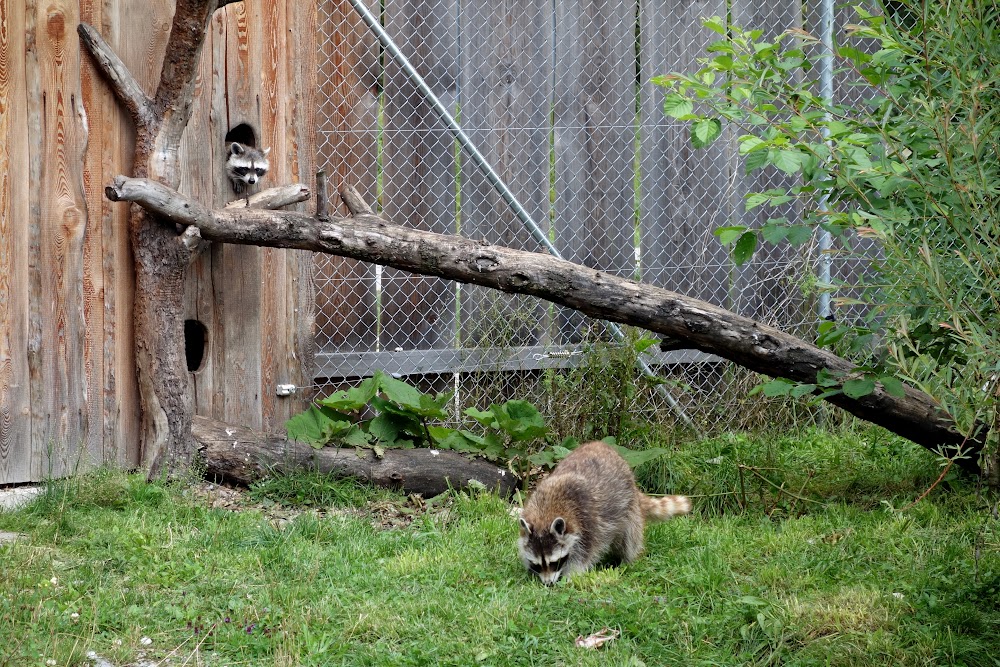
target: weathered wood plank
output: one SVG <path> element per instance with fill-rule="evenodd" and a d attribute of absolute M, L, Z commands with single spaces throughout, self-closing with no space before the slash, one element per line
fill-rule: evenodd
<path fill-rule="evenodd" d="M 17 0 L 0 0 L 0 132 L 0 484 L 33 481 L 32 469 L 33 447 L 29 402 L 28 335 L 28 246 L 30 234 L 29 201 L 29 144 L 25 55 L 26 32 L 24 3 Z"/>
<path fill-rule="evenodd" d="M 225 419 L 260 428 L 262 409 L 261 347 L 262 251 L 255 247 L 238 248 L 226 246 L 221 249 L 222 260 L 220 264 L 213 263 L 214 278 L 221 290 L 218 303 L 222 303 L 223 338 L 215 343 L 224 345 L 224 364 L 216 366 L 215 386 L 223 393 Z M 226 72 L 225 76 L 228 129 L 245 122 L 257 130 L 260 143 L 264 141 L 261 131 L 262 101 L 266 93 L 262 89 L 262 32 L 259 17 L 264 10 L 262 0 L 246 0 L 226 6 Z"/>
<path fill-rule="evenodd" d="M 87 141 L 87 120 L 82 105 L 79 76 L 80 64 L 79 41 L 74 29 L 80 19 L 77 1 L 55 0 L 36 8 L 35 39 L 38 55 L 38 72 L 41 91 L 40 129 L 41 176 L 38 186 L 40 191 L 37 278 L 38 291 L 32 296 L 40 301 L 35 334 L 39 338 L 41 395 L 39 434 L 48 447 L 38 452 L 48 473 L 58 476 L 90 462 L 81 446 L 87 433 L 86 372 L 84 365 L 85 337 L 83 279 L 84 244 L 87 221 L 85 195 L 83 189 L 83 157 Z"/>
<path fill-rule="evenodd" d="M 274 184 L 291 182 L 292 162 L 286 115 L 286 99 L 290 91 L 288 84 L 288 31 L 285 0 L 274 0 L 262 3 L 260 14 L 254 16 L 254 20 L 259 21 L 261 42 L 250 47 L 261 51 L 260 90 L 260 124 L 261 145 L 271 148 L 268 182 Z M 284 256 L 287 251 L 275 249 L 261 249 L 261 297 L 259 330 L 261 399 L 259 425 L 266 430 L 274 430 L 278 400 L 275 390 L 277 382 L 287 383 L 293 350 L 287 348 L 286 330 L 293 325 L 289 310 L 288 287 L 288 275 Z"/>
<path fill-rule="evenodd" d="M 217 419 L 225 418 L 226 369 L 225 318 L 227 307 L 224 301 L 223 283 L 224 279 L 223 261 L 226 251 L 224 245 L 214 245 L 210 250 L 208 287 L 204 289 L 203 308 L 199 311 L 211 319 L 205 322 L 208 331 L 209 347 L 206 362 L 209 366 L 204 371 L 205 378 L 200 383 L 212 397 L 204 399 L 208 405 L 207 414 Z M 226 12 L 220 11 L 213 17 L 211 41 L 212 54 L 211 93 L 212 97 L 210 123 L 213 140 L 223 141 L 230 127 L 227 106 L 227 38 L 229 22 Z M 214 200 L 218 206 L 232 197 L 229 181 L 221 164 L 216 164 Z"/>
<path fill-rule="evenodd" d="M 320 43 L 319 50 L 318 167 L 325 170 L 334 191 L 340 183 L 346 181 L 354 185 L 372 201 L 377 199 L 376 183 L 378 151 L 380 65 L 378 43 L 346 0 L 319 0 Z M 348 259 L 319 254 L 315 258 L 316 307 L 316 342 L 319 347 L 329 350 L 366 350 L 377 346 L 377 311 L 375 305 L 375 268 L 371 265 Z"/>
<path fill-rule="evenodd" d="M 634 179 L 636 103 L 635 78 L 635 6 L 629 2 L 606 3 L 595 0 L 571 0 L 556 4 L 555 38 L 556 60 L 554 107 L 555 129 L 555 209 L 556 245 L 568 260 L 628 277 L 634 274 L 634 244 L 635 204 Z M 571 341 L 579 338 L 583 324 L 577 313 L 562 312 L 560 328 Z"/>
<path fill-rule="evenodd" d="M 105 133 L 111 129 L 104 122 L 104 106 L 108 100 L 107 88 L 88 58 L 81 61 L 80 78 L 81 102 L 89 117 L 88 149 L 84 155 L 83 182 L 88 221 L 84 244 L 83 272 L 84 316 L 84 366 L 87 378 L 86 406 L 88 427 L 85 439 L 89 460 L 117 462 L 114 451 L 105 448 L 103 425 L 105 364 L 104 345 L 105 311 L 105 289 L 103 267 L 103 228 L 109 221 L 110 204 L 103 196 L 103 153 Z M 80 21 L 99 26 L 102 21 L 102 5 L 91 0 L 80 0 Z"/>
<path fill-rule="evenodd" d="M 395 61 L 387 58 L 385 69 L 385 124 L 383 149 L 384 189 L 381 194 L 383 209 L 387 214 L 416 228 L 438 231 L 453 231 L 455 182 L 453 144 L 429 105 Z M 452 346 L 454 341 L 455 284 L 432 277 L 417 277 L 392 269 L 383 269 L 382 274 L 379 342 L 382 348 L 425 349 Z M 435 93 L 448 105 L 454 103 L 456 6 L 452 0 L 442 3 L 431 0 L 387 0 L 384 6 L 386 29 Z"/>
<path fill-rule="evenodd" d="M 696 149 L 691 145 L 689 125 L 667 118 L 663 112 L 664 89 L 651 83 L 652 77 L 673 72 L 694 72 L 698 67 L 697 61 L 716 35 L 702 26 L 703 17 L 726 14 L 725 0 L 667 1 L 643 0 L 640 7 L 641 109 L 640 150 L 641 154 L 640 243 L 642 280 L 723 306 L 729 302 L 730 264 L 726 250 L 712 233 L 715 228 L 725 224 L 731 214 L 730 144 L 722 141 L 706 149 Z"/>
<path fill-rule="evenodd" d="M 462 44 L 460 111 L 463 125 L 477 147 L 543 231 L 549 228 L 549 132 L 552 90 L 552 3 L 540 0 L 518 3 L 496 3 L 489 0 L 475 0 L 464 4 L 459 18 Z M 461 339 L 463 345 L 525 346 L 542 339 L 546 308 L 533 299 L 500 295 L 476 286 L 463 286 L 461 293 Z M 462 156 L 461 232 L 465 236 L 517 248 L 537 250 L 540 246 L 467 156 Z"/>
<path fill-rule="evenodd" d="M 317 133 L 316 125 L 318 61 L 317 0 L 304 1 L 288 0 L 287 5 L 288 43 L 287 48 L 287 84 L 289 92 L 284 99 L 290 180 L 308 184 L 314 188 L 313 179 L 316 171 Z M 283 332 L 283 355 L 280 359 L 282 366 L 275 382 L 307 386 L 312 382 L 316 347 L 315 338 L 315 313 L 314 260 L 312 252 L 287 250 L 282 255 L 284 270 L 287 276 L 287 301 L 289 308 Z M 264 424 L 282 425 L 289 417 L 305 408 L 312 396 L 310 391 L 301 391 L 276 403 L 274 412 L 264 415 Z M 315 200 L 299 205 L 299 210 L 315 211 Z"/>

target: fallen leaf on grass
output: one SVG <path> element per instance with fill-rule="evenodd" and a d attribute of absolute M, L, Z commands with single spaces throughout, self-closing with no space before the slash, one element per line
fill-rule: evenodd
<path fill-rule="evenodd" d="M 620 631 L 605 628 L 600 631 L 585 638 L 582 635 L 577 637 L 575 643 L 576 647 L 591 649 L 597 649 L 601 647 L 605 644 L 615 639 L 620 635 Z"/>

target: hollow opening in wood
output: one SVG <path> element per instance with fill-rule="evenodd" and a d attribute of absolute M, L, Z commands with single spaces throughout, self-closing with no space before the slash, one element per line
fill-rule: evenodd
<path fill-rule="evenodd" d="M 187 319 L 184 324 L 185 346 L 185 353 L 188 372 L 198 372 L 203 368 L 206 355 L 205 354 L 208 338 L 208 331 L 206 326 L 198 320 L 191 319 Z"/>
<path fill-rule="evenodd" d="M 246 146 L 257 147 L 257 134 L 253 127 L 246 123 L 242 123 L 235 126 L 228 131 L 225 139 L 225 143 L 236 142 Z"/>

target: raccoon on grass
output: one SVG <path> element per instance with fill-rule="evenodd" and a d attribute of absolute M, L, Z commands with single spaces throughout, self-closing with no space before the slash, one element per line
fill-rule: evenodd
<path fill-rule="evenodd" d="M 582 444 L 559 463 L 550 475 L 541 481 L 526 503 L 520 518 L 519 555 L 526 568 L 539 577 L 543 584 L 552 585 L 562 577 L 588 570 L 608 554 L 629 563 L 643 551 L 645 521 L 666 521 L 676 515 L 689 513 L 691 502 L 686 496 L 649 497 L 638 490 L 632 470 L 623 458 L 607 444 L 596 441 Z"/>

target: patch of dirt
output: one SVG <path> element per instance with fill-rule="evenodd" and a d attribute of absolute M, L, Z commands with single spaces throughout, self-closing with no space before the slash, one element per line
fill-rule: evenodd
<path fill-rule="evenodd" d="M 325 508 L 305 507 L 280 504 L 268 499 L 254 500 L 246 488 L 225 484 L 202 482 L 190 488 L 195 500 L 209 507 L 233 511 L 258 511 L 279 529 L 302 514 L 310 514 L 319 518 L 334 516 L 368 517 L 376 530 L 388 530 L 404 528 L 412 524 L 414 520 L 429 513 L 441 524 L 450 522 L 453 518 L 454 499 L 447 494 L 426 501 L 421 495 L 410 495 L 404 499 L 376 501 L 360 508 L 333 507 Z"/>

